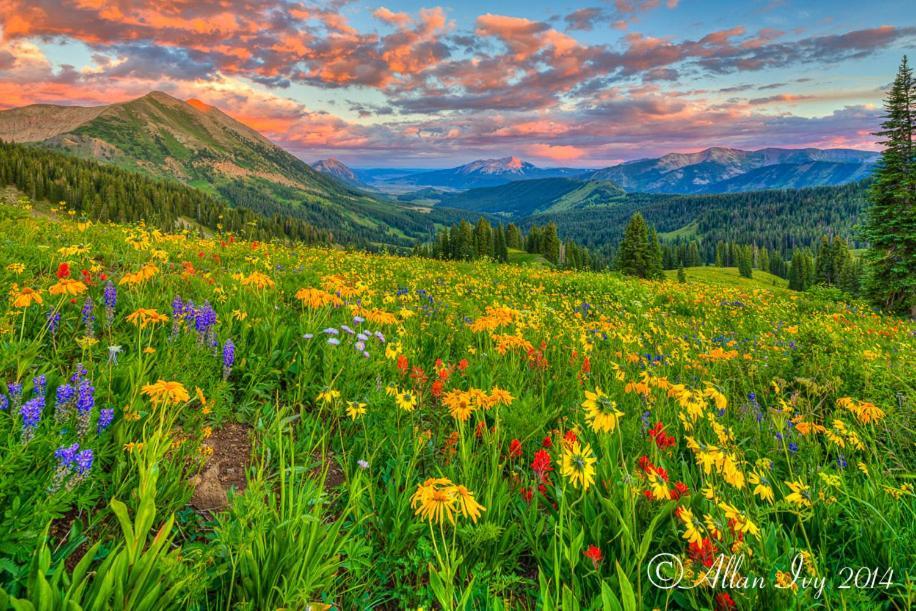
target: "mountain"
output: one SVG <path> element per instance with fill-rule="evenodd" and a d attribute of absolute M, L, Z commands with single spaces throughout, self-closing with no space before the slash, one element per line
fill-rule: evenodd
<path fill-rule="evenodd" d="M 352 186 L 364 188 L 366 186 L 352 169 L 337 159 L 329 158 L 330 159 L 320 160 L 310 165 L 313 169 L 319 172 L 333 177 L 344 183 Z"/>
<path fill-rule="evenodd" d="M 35 142 L 47 147 L 86 158 L 94 158 L 155 176 L 173 178 L 205 189 L 218 190 L 220 183 L 237 181 L 252 182 L 260 180 L 320 196 L 339 195 L 340 187 L 254 130 L 230 117 L 218 109 L 196 100 L 182 101 L 162 92 L 155 91 L 129 102 L 89 108 L 43 105 L 35 105 L 0 112 L 0 139 L 15 142 Z"/>
<path fill-rule="evenodd" d="M 448 193 L 439 195 L 440 204 L 449 207 L 520 218 L 535 214 L 610 205 L 626 200 L 626 193 L 614 183 L 607 181 L 587 181 L 570 178 L 557 177 L 514 181 L 499 186 L 479 188 L 457 193 Z"/>
<path fill-rule="evenodd" d="M 638 160 L 599 170 L 588 175 L 590 179 L 611 180 L 629 192 L 666 193 L 714 193 L 810 186 L 836 185 L 860 179 L 870 174 L 879 153 L 849 149 L 788 149 L 770 148 L 753 151 L 715 147 L 700 152 L 686 154 L 674 153 L 655 159 Z"/>
<path fill-rule="evenodd" d="M 406 246 L 455 215 L 442 209 L 425 214 L 388 202 L 382 202 L 329 175 L 316 171 L 254 130 L 217 109 L 196 100 L 183 101 L 156 90 L 140 98 L 127 102 L 89 108 L 68 106 L 34 105 L 0 112 L 0 140 L 32 144 L 81 158 L 96 160 L 153 177 L 177 180 L 206 192 L 229 205 L 247 208 L 266 217 L 290 217 L 329 232 L 339 241 Z"/>
<path fill-rule="evenodd" d="M 567 176 L 571 177 L 582 174 L 585 170 L 569 168 L 540 168 L 517 157 L 512 156 L 499 159 L 478 160 L 458 167 L 440 170 L 425 171 L 398 177 L 397 183 L 421 186 L 444 187 L 455 189 L 467 189 L 496 186 L 519 180 Z"/>

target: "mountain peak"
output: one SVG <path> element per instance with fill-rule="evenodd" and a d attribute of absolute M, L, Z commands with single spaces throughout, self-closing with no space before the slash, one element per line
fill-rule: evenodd
<path fill-rule="evenodd" d="M 519 158 L 515 156 L 511 156 L 506 158 L 501 159 L 500 162 L 508 169 L 521 169 L 523 166 L 523 161 Z"/>
<path fill-rule="evenodd" d="M 328 158 L 316 162 L 311 165 L 313 169 L 319 172 L 330 175 L 346 183 L 353 185 L 361 185 L 362 183 L 354 171 L 342 162 L 334 158 Z"/>
<path fill-rule="evenodd" d="M 182 101 L 169 94 L 164 92 L 160 90 L 153 90 L 137 99 L 143 100 L 144 99 L 149 99 L 167 103 L 182 103 Z"/>

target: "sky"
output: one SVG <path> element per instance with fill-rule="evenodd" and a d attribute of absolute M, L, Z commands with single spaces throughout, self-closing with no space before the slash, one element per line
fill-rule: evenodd
<path fill-rule="evenodd" d="M 517 156 L 541 166 L 602 167 L 628 160 L 721 146 L 749 149 L 768 147 L 838 147 L 880 150 L 873 133 L 881 122 L 881 99 L 904 54 L 916 55 L 916 2 L 901 0 L 706 0 L 593 0 L 582 2 L 527 0 L 417 2 L 413 0 L 334 0 L 327 2 L 255 0 L 0 0 L 0 109 L 35 103 L 97 105 L 129 100 L 154 90 L 215 105 L 308 162 L 332 156 L 356 167 L 451 167 L 474 159 Z"/>

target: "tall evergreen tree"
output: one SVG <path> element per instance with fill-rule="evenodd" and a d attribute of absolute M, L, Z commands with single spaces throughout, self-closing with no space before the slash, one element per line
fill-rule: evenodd
<path fill-rule="evenodd" d="M 739 271 L 740 276 L 747 278 L 752 278 L 752 266 L 753 254 L 752 247 L 748 245 L 736 247 L 737 266 Z"/>
<path fill-rule="evenodd" d="M 656 278 L 660 270 L 660 257 L 656 237 L 655 244 L 650 244 L 649 229 L 641 213 L 637 212 L 632 215 L 626 228 L 617 253 L 617 268 L 626 275 L 635 276 L 643 278 Z"/>
<path fill-rule="evenodd" d="M 916 83 L 905 55 L 885 101 L 885 120 L 876 135 L 880 137 L 884 150 L 869 193 L 870 205 L 863 233 L 870 245 L 867 253 L 868 271 L 865 292 L 873 302 L 889 311 L 901 313 L 907 312 L 916 319 L 916 154 L 913 143 L 914 128 L 916 128 Z"/>

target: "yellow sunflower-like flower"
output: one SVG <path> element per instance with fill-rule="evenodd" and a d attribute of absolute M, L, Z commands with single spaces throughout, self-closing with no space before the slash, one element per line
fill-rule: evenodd
<path fill-rule="evenodd" d="M 189 401 L 190 399 L 189 393 L 181 383 L 176 381 L 167 381 L 159 379 L 156 383 L 143 386 L 142 391 L 145 395 L 149 396 L 151 401 L 155 405 L 177 405 Z"/>
<path fill-rule="evenodd" d="M 411 499 L 411 503 L 415 510 L 415 514 L 426 520 L 440 524 L 446 520 L 454 525 L 457 500 L 457 496 L 454 485 L 446 478 L 431 478 L 420 484 Z"/>
<path fill-rule="evenodd" d="M 349 417 L 353 420 L 355 420 L 367 412 L 366 404 L 361 402 L 349 401 L 347 404 L 346 412 Z"/>
<path fill-rule="evenodd" d="M 409 391 L 404 391 L 402 392 L 398 392 L 395 396 L 396 403 L 399 408 L 405 411 L 410 412 L 416 408 L 417 404 L 417 397 Z"/>
<path fill-rule="evenodd" d="M 455 490 L 459 512 L 465 517 L 470 518 L 475 524 L 481 513 L 486 509 L 476 501 L 472 492 L 462 485 L 456 485 Z"/>
<path fill-rule="evenodd" d="M 565 448 L 563 454 L 561 464 L 561 474 L 568 478 L 575 488 L 581 487 L 585 491 L 594 482 L 595 472 L 595 464 L 597 460 L 588 444 L 581 445 L 576 441 Z"/>
<path fill-rule="evenodd" d="M 318 394 L 316 398 L 316 402 L 327 403 L 331 403 L 336 399 L 340 397 L 340 392 L 336 390 L 332 389 L 326 389 Z"/>
<path fill-rule="evenodd" d="M 786 501 L 798 507 L 806 508 L 812 506 L 809 487 L 800 481 L 786 482 L 792 492 L 785 497 Z"/>
<path fill-rule="evenodd" d="M 447 520 L 450 524 L 455 524 L 455 519 L 458 515 L 471 519 L 475 524 L 482 511 L 486 510 L 474 497 L 474 493 L 462 485 L 456 485 L 447 478 L 430 478 L 418 486 L 416 491 L 411 499 L 411 503 L 415 510 L 415 514 L 425 519 L 438 524 Z"/>
<path fill-rule="evenodd" d="M 586 400 L 581 404 L 585 411 L 585 417 L 593 431 L 597 433 L 607 432 L 611 432 L 615 430 L 618 424 L 619 418 L 625 414 L 618 409 L 616 402 L 612 400 L 597 386 L 594 392 L 588 391 L 585 392 Z"/>

